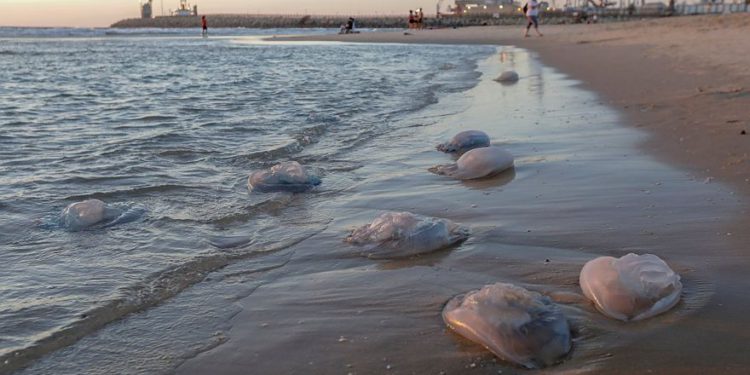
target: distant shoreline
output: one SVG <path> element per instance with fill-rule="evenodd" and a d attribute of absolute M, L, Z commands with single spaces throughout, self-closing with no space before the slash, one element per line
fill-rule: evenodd
<path fill-rule="evenodd" d="M 302 15 L 261 15 L 239 14 L 207 14 L 209 27 L 216 28 L 338 28 L 348 20 L 348 16 Z M 465 16 L 461 17 L 447 16 L 439 19 L 432 17 L 424 18 L 424 28 L 445 28 L 473 26 L 487 26 L 516 25 L 523 24 L 526 20 L 521 14 L 501 14 L 498 18 L 490 15 Z M 200 16 L 163 16 L 149 19 L 138 18 L 121 20 L 111 25 L 112 28 L 199 28 L 201 24 Z M 386 15 L 382 16 L 356 16 L 356 28 L 405 28 L 407 23 L 407 16 L 402 16 Z M 547 13 L 543 17 L 545 24 L 559 24 L 574 23 L 574 18 L 569 14 L 561 13 Z M 603 22 L 621 21 L 645 17 L 641 14 L 633 17 L 622 15 L 603 16 L 598 19 Z"/>

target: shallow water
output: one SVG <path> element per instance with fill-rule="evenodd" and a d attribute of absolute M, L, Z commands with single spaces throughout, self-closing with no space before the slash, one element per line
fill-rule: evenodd
<path fill-rule="evenodd" d="M 350 173 L 369 161 L 346 157 L 349 150 L 364 147 L 401 125 L 405 116 L 436 101 L 438 96 L 470 87 L 476 83 L 475 60 L 493 52 L 490 47 L 468 47 L 459 49 L 370 46 L 312 45 L 279 46 L 239 43 L 237 37 L 223 36 L 208 39 L 147 33 L 136 36 L 55 36 L 55 30 L 38 30 L 36 37 L 4 36 L 0 64 L 0 201 L 0 264 L 6 265 L 0 273 L 0 356 L 37 356 L 89 333 L 130 312 L 139 311 L 169 298 L 211 271 L 321 230 L 331 218 L 329 214 L 308 209 L 310 201 L 334 198 L 354 183 Z M 249 194 L 246 184 L 248 173 L 292 158 L 320 172 L 326 182 L 314 196 L 283 194 Z M 59 223 L 59 214 L 67 204 L 95 197 L 112 206 L 135 213 L 128 222 L 69 233 Z"/>
<path fill-rule="evenodd" d="M 0 295 L 3 299 L 1 354 L 37 343 L 37 348 L 12 354 L 5 370 L 23 362 L 33 364 L 21 373 L 155 373 L 176 370 L 181 373 L 237 372 L 278 373 L 382 373 L 455 373 L 473 369 L 488 373 L 519 371 L 446 329 L 439 315 L 449 298 L 489 283 L 511 282 L 559 300 L 574 329 L 573 353 L 557 370 L 597 370 L 625 346 L 687 318 L 706 303 L 716 288 L 702 267 L 714 261 L 704 250 L 723 240 L 718 217 L 734 209 L 735 198 L 719 185 L 696 182 L 688 175 L 653 160 L 634 147 L 645 135 L 623 127 L 619 116 L 573 82 L 519 49 L 486 47 L 256 43 L 254 38 L 197 39 L 150 36 L 65 40 L 14 40 L 13 65 L 1 60 L 3 77 L 2 104 L 2 158 L 0 262 L 11 265 L 1 272 Z M 603 317 L 581 297 L 577 284 L 579 268 L 594 256 L 653 251 L 684 276 L 685 293 L 674 311 L 639 325 L 626 326 Z M 373 260 L 359 257 L 358 250 L 342 241 L 351 229 L 369 222 L 385 209 L 450 219 L 471 229 L 471 238 L 458 246 L 407 260 Z M 433 148 L 460 130 L 480 129 L 516 156 L 516 169 L 489 179 L 462 182 L 428 173 L 427 168 L 452 160 Z M 310 194 L 249 194 L 245 185 L 248 172 L 291 158 L 320 171 L 324 183 Z M 136 221 L 71 234 L 56 226 L 55 217 L 67 203 L 93 197 L 122 206 L 145 209 Z M 491 80 L 509 67 L 521 73 L 521 82 L 506 87 Z"/>

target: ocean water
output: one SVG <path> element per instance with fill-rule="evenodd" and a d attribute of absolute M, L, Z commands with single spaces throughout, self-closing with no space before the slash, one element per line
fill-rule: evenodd
<path fill-rule="evenodd" d="M 653 159 L 637 146 L 647 135 L 624 126 L 624 119 L 597 96 L 524 50 L 514 47 L 263 42 L 257 34 L 236 30 L 204 39 L 187 34 L 169 35 L 160 30 L 132 35 L 56 35 L 70 30 L 24 31 L 24 36 L 3 36 L 0 46 L 0 322 L 0 373 L 40 374 L 373 373 L 523 373 L 447 330 L 439 315 L 445 303 L 456 295 L 501 280 L 543 293 L 559 303 L 573 328 L 574 350 L 555 370 L 593 373 L 621 368 L 629 353 L 640 353 L 639 363 L 660 364 L 666 373 L 693 344 L 678 337 L 701 335 L 700 325 L 721 315 L 699 316 L 711 298 L 732 299 L 710 268 L 725 259 L 723 218 L 737 211 L 737 198 L 719 184 L 710 184 Z M 624 325 L 602 317 L 581 295 L 577 283 L 580 266 L 597 255 L 619 256 L 632 252 L 661 255 L 683 277 L 683 301 L 671 312 L 638 325 Z M 374 260 L 361 257 L 357 248 L 342 242 L 351 229 L 367 223 L 383 211 L 404 211 L 449 219 L 470 228 L 470 238 L 459 246 L 408 259 Z M 515 156 L 515 169 L 492 178 L 462 182 L 430 174 L 427 168 L 454 161 L 433 148 L 460 130 L 481 129 Z M 324 183 L 307 194 L 249 193 L 246 184 L 249 172 L 293 159 L 317 171 Z M 95 197 L 127 212 L 117 223 L 71 232 L 60 226 L 59 214 L 69 203 Z M 509 68 L 521 75 L 519 83 L 505 86 L 491 80 Z M 672 351 L 644 352 L 642 343 L 668 341 Z"/>
<path fill-rule="evenodd" d="M 368 163 L 370 158 L 351 157 L 351 153 L 399 127 L 428 125 L 430 119 L 416 125 L 405 121 L 412 113 L 436 102 L 441 95 L 468 89 L 477 83 L 476 62 L 494 52 L 494 48 L 483 46 L 446 48 L 433 46 L 271 45 L 253 43 L 257 38 L 234 31 L 204 39 L 179 31 L 176 36 L 161 30 L 136 33 L 104 30 L 46 29 L 5 29 L 0 32 L 0 265 L 0 358 L 12 365 L 16 358 L 34 358 L 78 339 L 113 321 L 160 303 L 224 266 L 293 244 L 324 228 L 331 216 L 306 210 L 310 199 L 336 199 L 355 183 L 349 173 Z M 320 173 L 325 182 L 313 196 L 283 194 L 249 194 L 246 183 L 248 173 L 292 158 Z M 59 214 L 68 204 L 94 197 L 127 212 L 127 221 L 71 233 L 60 225 Z"/>

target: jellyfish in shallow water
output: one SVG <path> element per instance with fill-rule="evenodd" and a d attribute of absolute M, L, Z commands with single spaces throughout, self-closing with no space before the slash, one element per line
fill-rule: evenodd
<path fill-rule="evenodd" d="M 571 350 L 571 338 L 570 329 L 566 319 L 553 302 L 539 294 L 511 284 L 496 283 L 451 299 L 444 308 L 442 314 L 444 322 L 453 330 L 470 340 L 480 344 L 502 359 L 529 368 L 539 368 L 555 364 Z"/>
<path fill-rule="evenodd" d="M 509 83 L 514 83 L 518 81 L 519 79 L 519 74 L 514 71 L 505 71 L 501 73 L 501 75 L 496 78 L 495 77 L 495 81 L 506 84 Z"/>
<path fill-rule="evenodd" d="M 468 229 L 446 219 L 426 217 L 406 212 L 388 212 L 380 215 L 371 223 L 356 229 L 345 239 L 348 243 L 364 246 L 363 255 L 374 259 L 406 257 L 438 250 L 460 242 L 468 238 Z"/>
<path fill-rule="evenodd" d="M 70 204 L 64 209 L 61 215 L 61 222 L 64 227 L 71 230 L 79 230 L 107 220 L 115 219 L 122 214 L 121 210 L 114 208 L 109 208 L 103 201 L 96 199 L 90 199 L 83 201 Z"/>
<path fill-rule="evenodd" d="M 462 154 L 472 149 L 482 147 L 486 147 L 490 146 L 490 140 L 488 135 L 482 131 L 472 130 L 464 131 L 457 134 L 448 142 L 436 146 L 436 149 L 441 152 Z"/>
<path fill-rule="evenodd" d="M 248 187 L 250 191 L 268 192 L 275 191 L 301 192 L 309 190 L 321 183 L 320 178 L 310 173 L 296 161 L 280 163 L 266 170 L 258 171 L 251 173 L 248 179 Z"/>
<path fill-rule="evenodd" d="M 462 180 L 475 179 L 494 175 L 513 167 L 514 160 L 512 155 L 508 152 L 496 146 L 492 146 L 473 149 L 467 152 L 460 157 L 455 164 L 441 165 L 436 166 L 429 169 L 430 172 Z"/>
<path fill-rule="evenodd" d="M 586 263 L 580 273 L 580 284 L 585 296 L 592 301 L 603 314 L 619 320 L 626 321 L 646 319 L 671 309 L 679 300 L 682 287 L 679 276 L 660 258 L 651 254 L 638 255 L 630 253 L 620 258 L 607 257 L 599 257 Z"/>

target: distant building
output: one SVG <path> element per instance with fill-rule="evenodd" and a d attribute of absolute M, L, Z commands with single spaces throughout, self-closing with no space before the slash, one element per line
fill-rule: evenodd
<path fill-rule="evenodd" d="M 140 5 L 141 7 L 141 18 L 145 19 L 149 19 L 152 18 L 153 14 L 153 8 L 152 6 L 153 0 L 146 0 L 144 1 L 142 0 Z"/>
<path fill-rule="evenodd" d="M 512 0 L 455 0 L 455 6 L 449 8 L 454 14 L 459 15 L 486 14 L 504 14 L 518 12 L 519 5 Z"/>
<path fill-rule="evenodd" d="M 179 8 L 171 12 L 173 16 L 198 16 L 198 9 L 197 5 L 191 6 L 188 2 L 188 0 L 180 0 Z"/>

